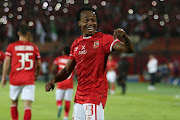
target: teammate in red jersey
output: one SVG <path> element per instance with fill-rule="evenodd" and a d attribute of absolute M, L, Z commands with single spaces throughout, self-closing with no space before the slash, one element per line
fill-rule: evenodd
<path fill-rule="evenodd" d="M 56 95 L 57 106 L 58 108 L 57 117 L 60 118 L 62 110 L 62 102 L 64 98 L 65 101 L 65 110 L 64 119 L 62 120 L 68 120 L 68 117 L 70 109 L 70 103 L 72 99 L 73 93 L 73 78 L 74 72 L 72 72 L 72 74 L 67 78 L 68 79 L 62 82 L 58 82 L 57 84 Z M 54 75 L 58 74 L 57 73 L 56 69 L 58 68 L 58 72 L 62 70 L 65 66 L 68 60 L 69 56 L 68 56 L 70 53 L 70 49 L 69 47 L 65 47 L 62 54 L 64 55 L 58 57 L 54 60 L 52 68 Z"/>
<path fill-rule="evenodd" d="M 10 89 L 11 109 L 11 114 L 12 120 L 18 120 L 18 109 L 17 111 L 18 99 L 21 92 L 21 99 L 24 100 L 24 120 L 30 120 L 31 118 L 31 104 L 33 100 L 34 102 L 35 87 L 34 82 L 37 78 L 40 72 L 41 63 L 40 58 L 40 54 L 38 48 L 33 44 L 29 42 L 28 43 L 29 32 L 30 34 L 29 29 L 27 25 L 20 25 L 18 33 L 19 37 L 19 41 L 9 44 L 5 53 L 5 60 L 3 65 L 2 82 L 2 86 L 3 88 L 6 82 L 5 76 L 6 77 L 11 62 L 11 70 L 9 78 L 10 78 Z"/>
<path fill-rule="evenodd" d="M 1 62 L 3 62 L 5 58 L 4 52 L 2 51 L 0 51 L 0 68 L 1 66 Z"/>
<path fill-rule="evenodd" d="M 108 56 L 111 52 L 116 50 L 122 52 L 129 53 L 133 53 L 134 49 L 133 44 L 124 30 L 119 28 L 114 30 L 113 36 L 99 32 L 96 32 L 97 24 L 97 20 L 96 11 L 90 7 L 84 7 L 79 10 L 77 16 L 78 25 L 80 26 L 83 33 L 83 35 L 76 39 L 72 44 L 68 62 L 64 68 L 48 83 L 45 86 L 45 91 L 49 91 L 54 88 L 55 83 L 65 80 L 69 76 L 73 70 L 75 66 L 77 70 L 78 84 L 74 102 L 75 102 L 74 107 L 74 120 L 104 120 L 104 109 L 107 97 L 108 87 L 106 76 L 106 64 Z M 122 42 L 119 41 L 121 37 Z"/>
<path fill-rule="evenodd" d="M 108 81 L 109 87 L 109 93 L 111 94 L 115 94 L 115 84 L 117 76 L 116 73 L 117 65 L 116 61 L 113 60 L 113 56 L 111 55 L 109 55 L 106 68 L 107 70 L 106 76 Z"/>

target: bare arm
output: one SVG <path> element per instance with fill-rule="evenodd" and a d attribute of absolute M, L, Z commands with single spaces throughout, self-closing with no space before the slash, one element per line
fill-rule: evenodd
<path fill-rule="evenodd" d="M 122 42 L 118 42 L 113 45 L 113 50 L 117 50 L 122 52 L 125 53 L 133 53 L 134 51 L 134 47 L 133 43 L 130 39 L 129 37 L 124 30 L 119 28 L 120 29 L 115 29 L 113 34 L 114 38 L 118 38 L 120 40 L 121 37 L 123 41 L 123 44 Z"/>
<path fill-rule="evenodd" d="M 41 69 L 41 60 L 39 58 L 37 61 L 37 65 L 35 73 L 35 81 L 36 81 L 40 73 Z"/>
<path fill-rule="evenodd" d="M 59 73 L 55 75 L 54 79 L 53 79 L 48 83 L 45 85 L 45 89 L 46 91 L 50 91 L 52 89 L 53 91 L 55 84 L 55 83 L 60 82 L 68 78 L 71 73 L 73 70 L 76 64 L 75 60 L 69 59 L 66 65 Z"/>
<path fill-rule="evenodd" d="M 2 75 L 2 79 L 1 83 L 2 87 L 4 87 L 6 83 L 6 76 L 9 69 L 10 65 L 11 58 L 7 56 L 6 56 L 4 61 Z"/>

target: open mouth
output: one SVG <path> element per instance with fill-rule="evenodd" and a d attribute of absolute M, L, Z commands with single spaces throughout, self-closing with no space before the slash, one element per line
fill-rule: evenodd
<path fill-rule="evenodd" d="M 92 27 L 87 27 L 87 29 L 89 32 L 93 32 L 94 31 L 94 27 L 90 26 Z"/>

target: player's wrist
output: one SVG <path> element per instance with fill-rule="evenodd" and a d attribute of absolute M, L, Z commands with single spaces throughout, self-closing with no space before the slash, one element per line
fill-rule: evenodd
<path fill-rule="evenodd" d="M 54 85 L 55 83 L 55 79 L 54 79 L 50 81 L 49 82 L 49 83 Z"/>

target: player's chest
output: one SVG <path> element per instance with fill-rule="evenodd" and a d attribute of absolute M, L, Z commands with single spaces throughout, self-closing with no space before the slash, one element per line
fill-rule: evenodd
<path fill-rule="evenodd" d="M 90 59 L 97 55 L 99 55 L 103 53 L 103 51 L 102 53 L 103 48 L 101 40 L 95 40 L 87 41 L 89 40 L 86 40 L 82 41 L 74 47 L 74 55 L 75 59 L 84 59 L 88 58 Z"/>

